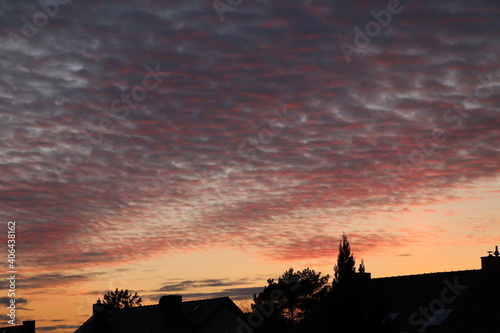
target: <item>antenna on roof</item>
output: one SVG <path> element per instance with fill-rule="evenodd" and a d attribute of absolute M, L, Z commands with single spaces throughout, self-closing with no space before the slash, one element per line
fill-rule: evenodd
<path fill-rule="evenodd" d="M 487 251 L 488 255 L 488 256 L 492 256 L 493 252 L 494 251 Z"/>

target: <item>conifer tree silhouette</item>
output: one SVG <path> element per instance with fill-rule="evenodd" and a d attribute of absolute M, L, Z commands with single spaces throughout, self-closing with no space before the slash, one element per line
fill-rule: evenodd
<path fill-rule="evenodd" d="M 355 261 L 353 255 L 351 251 L 349 242 L 345 233 L 342 233 L 342 239 L 339 245 L 339 252 L 337 260 L 337 263 L 334 267 L 334 279 L 332 283 L 335 288 L 336 285 L 343 286 L 351 285 L 354 281 L 355 275 Z"/>

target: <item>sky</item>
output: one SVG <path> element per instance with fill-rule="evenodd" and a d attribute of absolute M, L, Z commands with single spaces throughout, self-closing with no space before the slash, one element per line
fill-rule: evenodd
<path fill-rule="evenodd" d="M 290 267 L 332 275 L 341 235 L 346 232 L 357 262 L 364 258 L 366 270 L 376 277 L 480 268 L 480 257 L 500 243 L 500 69 L 497 62 L 500 51 L 499 1 L 455 1 L 224 0 L 216 1 L 90 0 L 0 1 L 0 219 L 3 255 L 0 288 L 0 326 L 8 326 L 8 221 L 16 221 L 16 324 L 36 319 L 38 332 L 74 332 L 91 314 L 92 304 L 107 291 L 125 287 L 143 296 L 143 304 L 155 304 L 163 294 L 182 294 L 185 300 L 229 296 L 238 304 L 248 305 L 248 299 L 263 288 L 268 278 L 276 278 Z"/>

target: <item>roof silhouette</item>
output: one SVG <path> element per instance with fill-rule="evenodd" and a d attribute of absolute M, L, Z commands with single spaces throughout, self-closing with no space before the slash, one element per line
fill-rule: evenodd
<path fill-rule="evenodd" d="M 383 295 L 388 312 L 393 318 L 394 327 L 396 332 L 405 331 L 412 332 L 417 331 L 425 326 L 425 332 L 437 332 L 448 333 L 469 332 L 496 333 L 500 332 L 500 308 L 498 302 L 490 302 L 483 291 L 483 278 L 481 269 L 471 270 L 445 272 L 378 278 L 372 279 L 372 290 Z M 426 308 L 430 316 L 425 315 Z"/>
<path fill-rule="evenodd" d="M 111 309 L 109 315 L 110 332 L 129 333 L 138 333 L 142 332 L 155 333 L 163 333 L 167 332 L 163 326 L 164 320 L 163 313 L 158 304 L 122 309 Z M 218 310 L 224 306 L 228 307 L 234 311 L 234 317 L 242 314 L 241 310 L 235 305 L 229 297 L 222 297 L 210 299 L 187 301 L 182 302 L 182 313 L 183 325 L 182 332 L 198 332 L 203 331 L 203 327 Z M 94 319 L 94 314 L 79 328 L 74 333 L 92 333 L 92 323 Z"/>

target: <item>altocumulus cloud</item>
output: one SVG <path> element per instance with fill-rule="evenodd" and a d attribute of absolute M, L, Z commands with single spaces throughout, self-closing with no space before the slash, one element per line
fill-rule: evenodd
<path fill-rule="evenodd" d="M 387 27 L 347 64 L 338 45 L 342 41 L 353 41 L 354 28 L 372 20 L 370 10 L 384 9 L 386 2 L 314 0 L 310 4 L 282 1 L 244 2 L 221 23 L 211 4 L 192 1 L 175 3 L 139 1 L 69 1 L 23 48 L 14 50 L 7 41 L 9 32 L 20 34 L 25 18 L 40 10 L 36 3 L 2 2 L 0 97 L 0 220 L 17 219 L 23 239 L 19 246 L 27 254 L 23 264 L 39 269 L 75 269 L 106 264 L 153 257 L 167 253 L 218 246 L 258 249 L 265 257 L 271 253 L 285 260 L 331 255 L 326 245 L 300 251 L 305 245 L 332 241 L 324 235 L 338 235 L 356 217 L 408 203 L 425 203 L 442 199 L 444 194 L 463 184 L 498 177 L 500 166 L 498 157 L 499 131 L 500 73 L 496 64 L 500 46 L 498 4 L 494 1 L 472 1 L 408 2 Z M 275 105 L 286 106 L 288 111 L 303 115 L 294 126 L 286 127 L 254 144 L 255 159 L 249 162 L 237 149 L 249 137 L 257 138 L 275 116 Z M 379 226 L 369 220 L 353 230 L 361 245 L 370 246 L 370 251 L 383 251 L 386 240 L 408 231 L 395 225 Z M 148 73 L 147 66 L 171 73 L 156 89 L 150 90 L 140 104 L 126 98 Z M 112 111 L 112 102 L 120 100 L 131 103 L 127 116 Z M 478 87 L 491 93 L 484 99 L 467 99 Z M 425 236 L 421 231 L 411 230 L 404 246 Z M 410 161 L 422 144 L 433 152 Z M 435 128 L 446 134 L 446 140 L 432 143 Z M 41 274 L 29 284 L 40 287 L 45 280 Z M 103 118 L 112 122 L 112 127 L 100 128 Z M 374 241 L 360 236 L 379 235 Z M 400 173 L 402 164 L 412 172 Z M 76 163 L 69 156 L 80 156 Z M 57 171 L 67 166 L 64 175 Z M 86 277 L 72 276 L 75 281 Z"/>

